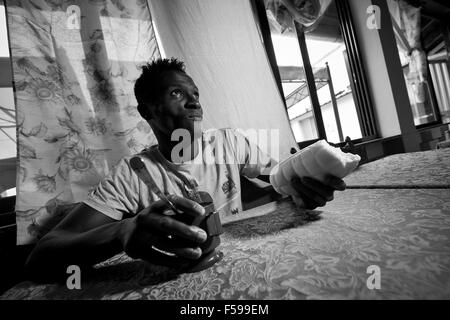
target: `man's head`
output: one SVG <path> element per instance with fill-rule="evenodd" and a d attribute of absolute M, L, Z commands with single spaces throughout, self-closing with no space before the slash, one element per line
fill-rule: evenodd
<path fill-rule="evenodd" d="M 203 111 L 199 102 L 199 91 L 193 80 L 186 74 L 184 63 L 176 59 L 158 59 L 146 65 L 142 68 L 142 74 L 135 84 L 135 93 L 138 104 L 138 110 L 142 117 L 148 121 L 157 137 L 170 137 L 175 129 L 187 129 L 190 133 L 192 137 L 199 137 L 201 133 L 201 122 L 203 118 Z"/>

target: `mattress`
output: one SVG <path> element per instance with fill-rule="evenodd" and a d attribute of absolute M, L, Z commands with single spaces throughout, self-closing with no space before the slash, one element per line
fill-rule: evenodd
<path fill-rule="evenodd" d="M 420 152 L 400 154 L 389 156 L 379 160 L 362 165 L 347 177 L 345 179 L 348 187 L 355 188 L 450 188 L 450 148 L 446 149 L 440 149 Z"/>
<path fill-rule="evenodd" d="M 3 294 L 2 299 L 141 299 L 162 300 L 185 299 L 268 299 L 450 299 L 450 189 L 421 189 L 375 190 L 355 189 L 336 194 L 336 199 L 321 210 L 311 211 L 297 209 L 291 201 L 287 199 L 256 208 L 224 221 L 225 232 L 219 249 L 224 253 L 224 259 L 209 269 L 193 274 L 175 274 L 168 269 L 155 266 L 139 260 L 133 260 L 123 253 L 97 266 L 93 272 L 83 277 L 81 290 L 68 290 L 65 285 L 50 284 L 40 285 L 29 282 L 23 282 Z M 377 270 L 379 288 L 370 281 Z"/>

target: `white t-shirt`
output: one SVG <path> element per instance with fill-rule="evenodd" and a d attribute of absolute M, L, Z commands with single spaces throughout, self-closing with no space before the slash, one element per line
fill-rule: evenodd
<path fill-rule="evenodd" d="M 250 178 L 255 178 L 263 173 L 267 173 L 275 164 L 273 160 L 247 138 L 236 130 L 230 129 L 204 131 L 202 135 L 200 152 L 196 158 L 188 162 L 177 164 L 167 161 L 155 145 L 139 154 L 152 178 L 165 195 L 174 194 L 190 198 L 193 191 L 206 191 L 212 196 L 216 210 L 219 211 L 221 217 L 232 215 L 242 211 L 240 180 L 240 175 L 244 175 Z M 84 203 L 110 217 L 116 220 L 120 220 L 135 215 L 155 201 L 160 199 L 153 191 L 152 192 L 132 169 L 129 162 L 132 157 L 124 157 L 116 166 L 110 175 L 105 178 L 89 195 Z"/>

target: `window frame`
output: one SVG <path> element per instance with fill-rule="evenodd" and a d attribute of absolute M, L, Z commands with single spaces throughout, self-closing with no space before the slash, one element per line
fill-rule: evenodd
<path fill-rule="evenodd" d="M 365 76 L 365 72 L 358 44 L 349 6 L 346 0 L 334 0 L 337 8 L 342 36 L 346 45 L 348 69 L 359 123 L 361 128 L 362 138 L 353 140 L 356 142 L 363 142 L 379 138 L 378 128 L 373 105 L 369 92 L 369 87 Z M 300 148 L 305 147 L 319 140 L 326 139 L 326 133 L 320 105 L 318 99 L 314 76 L 307 51 L 304 33 L 300 24 L 295 21 L 296 31 L 304 67 L 317 130 L 318 138 L 312 140 L 297 142 Z M 284 103 L 286 108 L 285 97 L 282 86 L 281 77 L 276 58 L 273 44 L 271 38 L 270 29 L 265 7 L 264 0 L 252 0 L 252 4 L 256 13 L 263 42 L 273 74 Z"/>

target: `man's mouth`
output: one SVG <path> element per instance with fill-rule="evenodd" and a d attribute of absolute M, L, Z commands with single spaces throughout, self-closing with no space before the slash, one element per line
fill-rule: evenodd
<path fill-rule="evenodd" d="M 203 114 L 200 112 L 192 112 L 194 113 L 189 113 L 187 116 L 188 119 L 196 121 L 200 121 L 203 120 Z"/>

